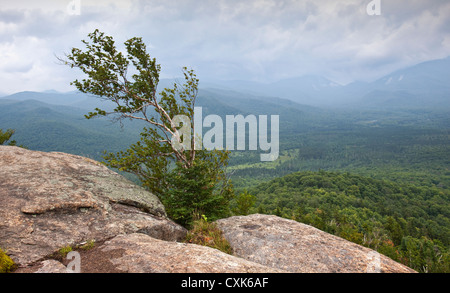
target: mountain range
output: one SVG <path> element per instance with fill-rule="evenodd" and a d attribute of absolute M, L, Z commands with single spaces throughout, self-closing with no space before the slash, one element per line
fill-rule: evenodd
<path fill-rule="evenodd" d="M 438 117 L 440 125 L 448 123 L 448 110 L 450 110 L 450 58 L 422 63 L 394 72 L 371 83 L 356 82 L 344 86 L 319 76 L 308 76 L 283 80 L 268 84 L 244 81 L 210 82 L 200 82 L 200 89 L 196 106 L 202 106 L 204 115 L 215 114 L 220 116 L 241 114 L 268 115 L 280 115 L 280 139 L 286 143 L 292 140 L 292 135 L 315 131 L 330 131 L 342 129 L 354 129 L 358 124 L 362 127 L 379 125 L 386 121 L 403 119 L 407 123 L 427 123 Z M 18 92 L 0 99 L 0 129 L 16 129 L 14 140 L 35 150 L 52 151 L 57 150 L 87 156 L 99 159 L 103 150 L 117 151 L 122 150 L 137 140 L 144 125 L 140 122 L 123 121 L 125 127 L 113 123 L 107 118 L 86 120 L 83 116 L 97 107 L 108 111 L 113 109 L 112 103 L 79 92 L 59 93 L 54 91 L 38 92 Z M 160 82 L 160 88 L 168 87 L 175 81 L 166 79 Z"/>
<path fill-rule="evenodd" d="M 295 102 L 308 105 L 334 107 L 353 107 L 388 108 L 392 107 L 399 108 L 437 108 L 450 106 L 450 56 L 448 58 L 424 62 L 410 67 L 395 71 L 372 82 L 363 82 L 357 81 L 346 85 L 342 85 L 321 76 L 308 75 L 300 77 L 281 80 L 273 83 L 264 83 L 240 81 L 239 80 L 222 82 L 206 83 L 206 87 L 213 87 L 225 89 L 231 89 L 256 95 L 272 96 L 289 99 Z"/>
<path fill-rule="evenodd" d="M 385 108 L 393 107 L 398 108 L 448 108 L 450 104 L 450 56 L 448 58 L 423 62 L 416 65 L 395 71 L 372 82 L 364 82 L 358 81 L 345 85 L 337 83 L 322 76 L 308 75 L 286 79 L 271 83 L 266 83 L 240 80 L 199 82 L 201 90 L 227 92 L 226 96 L 245 96 L 242 98 L 253 97 L 278 98 L 277 102 L 286 99 L 303 105 L 332 107 Z M 63 94 L 55 91 L 47 91 L 42 93 L 32 92 L 19 92 L 2 98 L 14 101 L 31 99 L 50 104 L 70 106 L 93 110 L 92 106 L 98 105 L 98 101 L 81 93 L 71 92 Z M 171 86 L 176 79 L 161 79 L 159 89 Z"/>

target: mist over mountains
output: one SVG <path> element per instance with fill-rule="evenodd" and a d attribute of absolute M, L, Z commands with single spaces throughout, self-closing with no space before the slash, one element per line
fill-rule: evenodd
<path fill-rule="evenodd" d="M 200 82 L 200 89 L 196 105 L 203 107 L 204 115 L 215 114 L 220 116 L 241 114 L 246 115 L 280 115 L 280 144 L 291 142 L 292 135 L 315 131 L 339 131 L 343 129 L 355 131 L 355 127 L 375 127 L 388 123 L 398 125 L 430 125 L 447 128 L 446 124 L 450 122 L 448 111 L 450 107 L 450 58 L 421 63 L 412 67 L 399 70 L 370 83 L 357 82 L 346 85 L 341 85 L 320 76 L 307 76 L 283 80 L 268 84 L 244 81 L 210 82 Z M 141 121 L 123 121 L 124 128 L 107 118 L 86 120 L 83 116 L 97 107 L 111 112 L 115 106 L 110 102 L 78 92 L 60 93 L 54 91 L 38 92 L 24 91 L 0 98 L 0 129 L 17 129 L 14 139 L 35 150 L 51 151 L 55 150 L 90 156 L 99 159 L 103 150 L 118 151 L 127 148 L 131 142 L 136 142 L 144 125 Z M 166 87 L 171 87 L 176 80 L 165 79 L 160 81 L 159 91 Z"/>
<path fill-rule="evenodd" d="M 425 62 L 393 72 L 372 82 L 364 82 L 358 81 L 345 85 L 340 84 L 321 76 L 311 75 L 286 79 L 271 83 L 265 83 L 241 80 L 227 81 L 200 81 L 200 89 L 207 91 L 226 90 L 227 95 L 262 98 L 267 97 L 283 99 L 289 100 L 299 104 L 314 106 L 337 107 L 387 108 L 392 107 L 399 108 L 446 108 L 450 106 L 450 57 L 447 58 Z M 93 109 L 99 103 L 95 99 L 81 93 L 73 92 L 63 94 L 52 90 L 44 92 L 19 92 L 2 98 L 15 101 L 21 101 L 30 99 L 50 104 L 69 106 L 86 109 Z M 161 79 L 159 86 L 159 90 L 172 85 L 178 79 Z"/>
<path fill-rule="evenodd" d="M 450 58 L 430 61 L 396 71 L 372 82 L 354 82 L 347 85 L 341 85 L 324 77 L 311 75 L 283 80 L 267 84 L 255 82 L 237 81 L 231 81 L 220 83 L 208 83 L 207 87 L 216 87 L 226 89 L 232 89 L 257 95 L 272 96 L 289 99 L 295 102 L 307 105 L 334 107 L 374 107 L 385 108 L 394 107 L 419 108 L 450 107 Z"/>

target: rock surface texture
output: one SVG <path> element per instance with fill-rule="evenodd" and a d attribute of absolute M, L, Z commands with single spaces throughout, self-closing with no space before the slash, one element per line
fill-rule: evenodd
<path fill-rule="evenodd" d="M 45 153 L 9 146 L 0 146 L 0 245 L 18 266 L 17 273 L 65 273 L 71 266 L 72 261 L 57 256 L 60 249 L 68 246 L 75 247 L 95 239 L 95 245 L 87 249 L 78 249 L 80 271 L 87 273 L 216 273 L 331 272 L 415 272 L 371 250 L 326 233 L 307 225 L 273 216 L 259 214 L 223 219 L 216 222 L 233 248 L 233 256 L 208 247 L 178 242 L 185 238 L 187 231 L 167 218 L 164 208 L 157 197 L 93 160 L 63 153 Z"/>
<path fill-rule="evenodd" d="M 120 234 L 139 232 L 164 240 L 175 241 L 184 238 L 186 230 L 168 219 L 163 206 L 157 197 L 93 160 L 87 158 L 61 153 L 48 153 L 33 151 L 11 146 L 0 146 L 0 247 L 7 251 L 16 264 L 25 265 L 35 262 L 65 246 L 74 245 L 90 240 L 102 241 Z"/>
<path fill-rule="evenodd" d="M 291 220 L 269 215 L 254 214 L 249 216 L 237 216 L 217 221 L 217 225 L 223 232 L 225 237 L 231 245 L 235 255 L 257 263 L 295 273 L 363 273 L 367 272 L 396 273 L 409 273 L 415 271 L 384 256 L 379 254 L 372 250 L 319 230 L 313 227 Z"/>
<path fill-rule="evenodd" d="M 169 242 L 153 238 L 147 235 L 139 233 L 124 235 L 120 235 L 108 241 L 96 248 L 82 255 L 81 262 L 81 270 L 86 273 L 99 272 L 138 273 L 253 273 L 272 273 L 283 272 L 282 270 L 268 267 L 240 258 L 224 253 L 216 249 L 189 243 Z"/>

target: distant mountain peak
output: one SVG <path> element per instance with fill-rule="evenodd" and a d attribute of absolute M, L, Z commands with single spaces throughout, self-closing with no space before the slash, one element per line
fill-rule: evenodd
<path fill-rule="evenodd" d="M 46 90 L 41 93 L 56 94 L 62 94 L 62 93 L 53 89 L 48 89 L 50 90 Z"/>

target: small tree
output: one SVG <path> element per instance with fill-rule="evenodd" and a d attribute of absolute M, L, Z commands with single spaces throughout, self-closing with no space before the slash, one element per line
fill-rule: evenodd
<path fill-rule="evenodd" d="M 166 88 L 159 93 L 157 89 L 161 67 L 146 51 L 146 47 L 141 38 L 132 38 L 125 42 L 126 56 L 116 48 L 113 38 L 97 30 L 88 35 L 90 41 L 82 41 L 86 47 L 85 51 L 74 47 L 63 62 L 67 65 L 81 69 L 88 78 L 71 82 L 83 93 L 88 93 L 115 103 L 115 108 L 111 113 L 98 108 L 84 116 L 88 119 L 98 116 L 112 116 L 114 121 L 121 121 L 127 119 L 144 121 L 148 123 L 141 134 L 141 140 L 131 145 L 129 149 L 115 153 L 106 153 L 104 157 L 108 166 L 137 175 L 145 187 L 157 195 L 165 205 L 169 216 L 184 224 L 190 223 L 193 212 L 199 212 L 213 219 L 226 215 L 228 203 L 233 194 L 232 185 L 226 174 L 229 152 L 220 150 L 208 151 L 195 149 L 194 108 L 198 90 L 198 80 L 193 70 L 183 69 L 184 85 L 174 83 L 173 88 Z M 181 138 L 177 128 L 181 125 L 173 119 L 178 115 L 184 115 L 191 120 L 191 136 L 182 138 L 189 143 L 188 147 L 184 144 L 180 147 Z M 129 78 L 127 73 L 131 70 L 136 72 Z"/>
<path fill-rule="evenodd" d="M 222 180 L 220 172 L 217 172 L 215 168 L 224 163 L 217 161 L 225 159 L 214 152 L 209 153 L 201 153 L 190 168 L 182 168 L 177 161 L 177 168 L 168 174 L 167 180 L 171 188 L 167 190 L 165 198 L 165 206 L 170 212 L 172 219 L 181 224 L 187 226 L 197 217 L 204 215 L 213 220 L 228 213 L 229 199 L 226 195 L 232 194 L 232 189 L 230 185 L 220 187 L 225 189 L 220 192 L 215 192 L 217 182 Z"/>
<path fill-rule="evenodd" d="M 250 209 L 255 205 L 256 201 L 256 197 L 248 192 L 246 189 L 245 191 L 239 194 L 236 199 L 236 208 L 234 209 L 234 213 L 238 215 L 247 215 L 250 213 Z"/>

